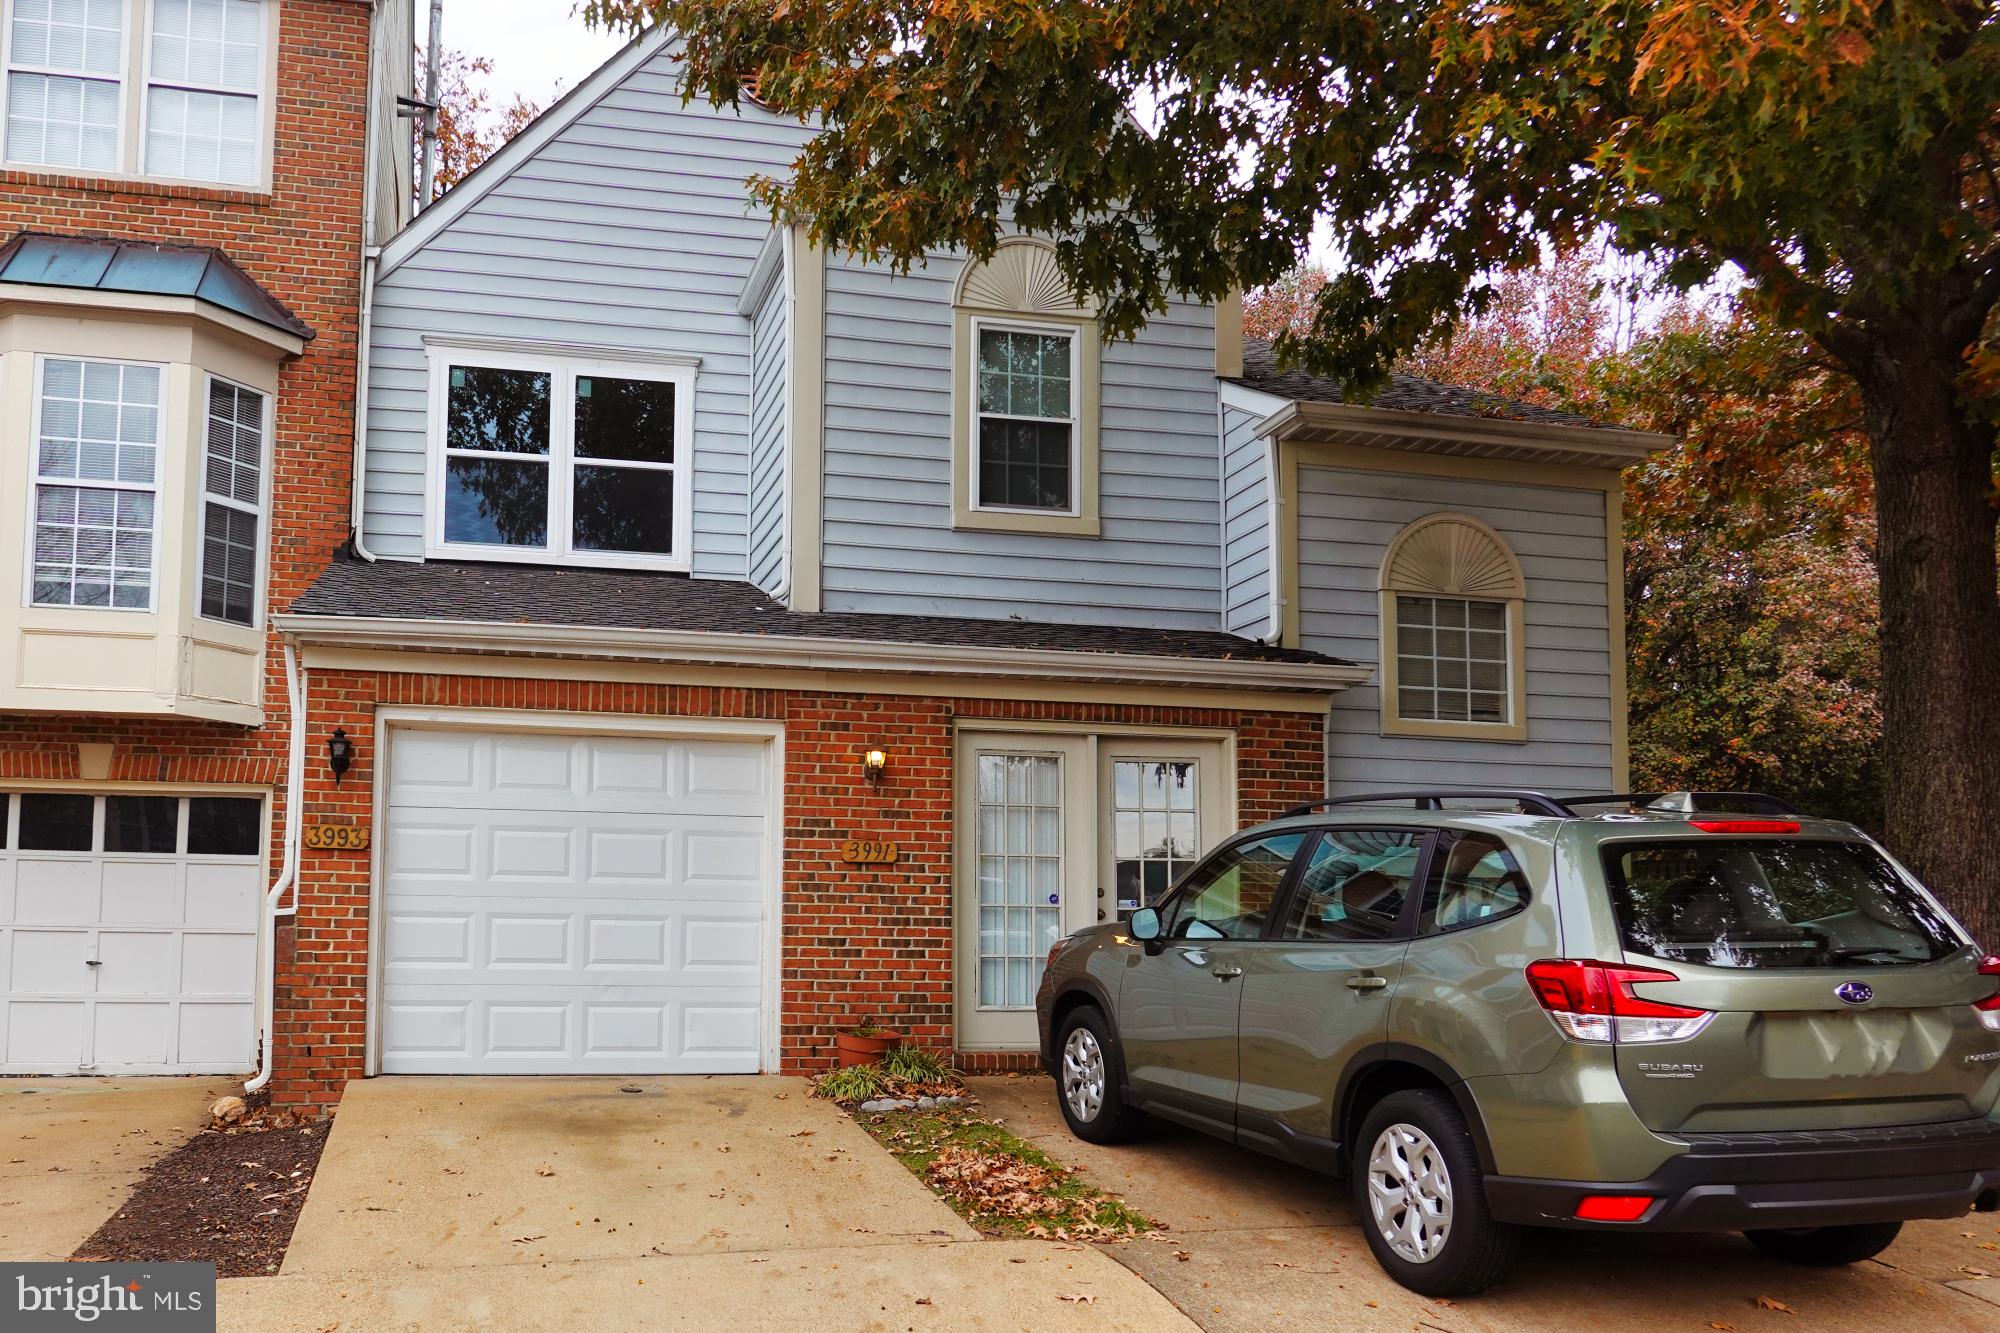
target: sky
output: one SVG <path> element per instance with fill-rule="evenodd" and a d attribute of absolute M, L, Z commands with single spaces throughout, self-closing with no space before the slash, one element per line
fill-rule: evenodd
<path fill-rule="evenodd" d="M 544 107 L 563 92 L 573 88 L 622 45 L 624 37 L 588 27 L 571 13 L 575 0 L 444 0 L 442 45 L 493 60 L 492 104 L 506 106 L 517 93 Z M 413 0 L 416 40 L 421 47 L 428 33 L 429 0 Z"/>

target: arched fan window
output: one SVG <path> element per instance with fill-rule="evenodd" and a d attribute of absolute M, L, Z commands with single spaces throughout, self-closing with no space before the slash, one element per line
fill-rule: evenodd
<path fill-rule="evenodd" d="M 1526 737 L 1523 639 L 1526 587 L 1520 564 L 1501 536 L 1480 520 L 1458 513 L 1438 513 L 1417 520 L 1402 531 L 1387 549 L 1380 575 L 1382 643 L 1382 726 L 1385 734 L 1525 741 Z"/>
<path fill-rule="evenodd" d="M 1089 535 L 1098 532 L 1097 440 L 1099 337 L 1095 312 L 1075 296 L 1057 266 L 1054 246 L 1037 238 L 1006 239 L 987 261 L 966 265 L 954 291 L 954 520 L 957 527 Z"/>

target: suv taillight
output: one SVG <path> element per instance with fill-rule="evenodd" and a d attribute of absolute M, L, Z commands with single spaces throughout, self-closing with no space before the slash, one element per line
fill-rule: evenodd
<path fill-rule="evenodd" d="M 1639 998 L 1631 988 L 1638 983 L 1679 981 L 1679 977 L 1663 970 L 1584 960 L 1557 959 L 1532 962 L 1525 971 L 1532 990 L 1559 1030 L 1571 1040 L 1597 1044 L 1644 1044 L 1682 1041 L 1696 1036 L 1714 1017 L 1713 1012 Z"/>
<path fill-rule="evenodd" d="M 1990 1031 L 2000 1033 L 2000 990 L 1993 995 L 1974 1003 L 1974 1008 L 1982 1025 Z M 1981 960 L 1977 970 L 1982 975 L 2000 978 L 2000 955 L 1990 955 Z"/>

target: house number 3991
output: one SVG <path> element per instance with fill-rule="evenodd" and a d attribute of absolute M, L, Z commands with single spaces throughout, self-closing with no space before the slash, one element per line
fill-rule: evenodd
<path fill-rule="evenodd" d="M 843 862 L 850 864 L 871 865 L 895 864 L 899 859 L 899 844 L 893 841 L 870 839 L 851 839 L 842 844 L 841 854 Z"/>
<path fill-rule="evenodd" d="M 370 846 L 370 833 L 369 828 L 345 825 L 308 824 L 304 830 L 304 843 L 307 848 L 322 850 L 364 850 Z"/>

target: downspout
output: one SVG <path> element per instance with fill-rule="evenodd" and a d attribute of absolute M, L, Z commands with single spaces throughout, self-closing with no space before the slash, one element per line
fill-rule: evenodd
<path fill-rule="evenodd" d="M 260 919 L 260 948 L 263 961 L 259 1010 L 262 1016 L 260 1072 L 243 1086 L 246 1095 L 256 1095 L 270 1082 L 274 1071 L 275 1022 L 276 928 L 278 915 L 295 915 L 297 908 L 296 886 L 301 842 L 303 787 L 307 725 L 305 714 L 306 683 L 294 643 L 288 635 L 283 645 L 289 716 L 289 738 L 281 872 L 266 895 Z M 280 904 L 289 891 L 291 902 Z"/>

